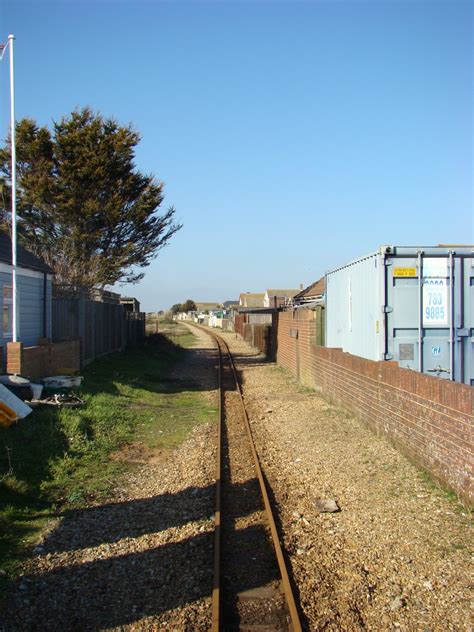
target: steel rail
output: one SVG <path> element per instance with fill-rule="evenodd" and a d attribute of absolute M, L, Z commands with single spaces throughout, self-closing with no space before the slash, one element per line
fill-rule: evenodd
<path fill-rule="evenodd" d="M 220 562 L 221 540 L 221 496 L 222 464 L 222 436 L 223 414 L 223 401 L 222 372 L 223 366 L 221 349 L 217 343 L 218 357 L 218 389 L 219 393 L 218 410 L 217 462 L 216 481 L 215 516 L 214 521 L 215 525 L 214 544 L 214 561 L 213 580 L 212 603 L 212 632 L 219 632 L 220 628 L 220 616 L 221 612 L 220 605 Z"/>
<path fill-rule="evenodd" d="M 223 338 L 203 327 L 194 325 L 204 331 L 214 339 L 218 350 L 219 362 L 219 418 L 218 441 L 218 470 L 216 484 L 215 544 L 213 598 L 212 609 L 212 632 L 220 632 L 220 566 L 218 556 L 220 557 L 221 529 L 221 447 L 223 416 L 222 361 L 222 355 L 221 344 L 226 350 L 241 404 L 246 431 L 249 439 L 252 454 L 269 527 L 282 581 L 283 590 L 286 600 L 291 620 L 292 632 L 302 632 L 302 627 L 290 579 L 269 497 L 260 462 L 255 446 L 241 386 L 238 377 L 234 361 L 228 345 Z"/>
<path fill-rule="evenodd" d="M 283 587 L 288 607 L 293 628 L 293 632 L 301 632 L 302 628 L 289 576 L 272 509 L 258 455 L 256 450 L 240 383 L 237 374 L 234 361 L 232 355 L 226 342 L 222 338 L 220 339 L 227 350 L 229 357 L 231 366 L 241 403 L 244 419 L 256 470 L 267 518 L 270 528 L 274 547 L 282 580 Z"/>

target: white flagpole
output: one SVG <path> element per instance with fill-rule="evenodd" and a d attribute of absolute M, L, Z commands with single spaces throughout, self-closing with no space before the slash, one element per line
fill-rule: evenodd
<path fill-rule="evenodd" d="M 10 34 L 8 37 L 10 61 L 10 95 L 11 117 L 11 195 L 12 249 L 12 317 L 13 321 L 12 334 L 12 341 L 17 343 L 17 228 L 16 199 L 16 153 L 15 130 L 15 106 L 14 83 L 14 35 Z"/>

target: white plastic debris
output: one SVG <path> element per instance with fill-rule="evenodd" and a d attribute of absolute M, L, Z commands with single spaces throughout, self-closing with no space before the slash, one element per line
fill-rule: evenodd
<path fill-rule="evenodd" d="M 57 376 L 46 377 L 42 379 L 44 386 L 50 388 L 71 388 L 80 386 L 83 378 L 82 376 L 59 375 Z"/>
<path fill-rule="evenodd" d="M 24 418 L 32 412 L 32 409 L 19 398 L 10 391 L 7 387 L 0 383 L 0 401 L 13 410 L 20 419 Z"/>

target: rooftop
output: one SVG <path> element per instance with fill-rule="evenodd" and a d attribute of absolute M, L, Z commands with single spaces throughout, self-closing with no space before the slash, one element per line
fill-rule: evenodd
<path fill-rule="evenodd" d="M 19 266 L 26 268 L 48 273 L 53 273 L 52 269 L 41 259 L 35 255 L 31 253 L 21 245 L 17 243 L 17 262 Z M 0 232 L 0 261 L 12 265 L 12 249 L 11 238 L 6 232 Z"/>

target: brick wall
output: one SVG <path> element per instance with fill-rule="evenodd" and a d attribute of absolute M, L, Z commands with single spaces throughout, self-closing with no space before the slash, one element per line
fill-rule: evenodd
<path fill-rule="evenodd" d="M 335 402 L 349 409 L 374 431 L 389 438 L 403 453 L 444 485 L 454 490 L 465 503 L 472 506 L 474 497 L 473 480 L 473 433 L 474 389 L 465 385 L 444 380 L 399 367 L 396 363 L 371 361 L 344 353 L 339 349 L 328 349 L 316 345 L 314 340 L 316 320 L 311 309 L 281 313 L 279 321 L 277 362 L 291 371 L 303 383 L 316 389 Z"/>
<path fill-rule="evenodd" d="M 16 373 L 28 377 L 36 379 L 43 377 L 60 374 L 66 371 L 80 371 L 80 342 L 77 340 L 59 343 L 46 343 L 38 346 L 30 347 L 26 347 L 20 342 L 7 344 L 7 373 L 12 374 Z"/>
<path fill-rule="evenodd" d="M 311 310 L 294 310 L 280 313 L 278 322 L 277 345 L 277 363 L 287 368 L 304 384 L 308 386 L 313 386 L 311 371 L 310 346 L 316 340 L 316 324 L 315 313 Z"/>

